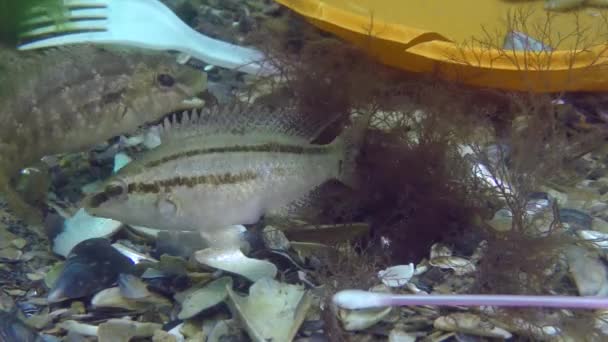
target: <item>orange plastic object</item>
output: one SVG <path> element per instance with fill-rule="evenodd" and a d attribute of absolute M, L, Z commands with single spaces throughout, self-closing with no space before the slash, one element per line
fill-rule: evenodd
<path fill-rule="evenodd" d="M 543 7 L 545 1 L 504 0 L 276 0 L 280 3 L 303 15 L 315 25 L 340 37 L 362 48 L 385 64 L 410 71 L 433 73 L 443 78 L 458 81 L 475 86 L 538 92 L 580 91 L 608 91 L 608 11 L 594 8 L 585 8 L 569 12 L 547 12 Z M 512 29 L 527 34 L 553 48 L 550 52 L 519 51 L 502 49 L 504 36 Z"/>

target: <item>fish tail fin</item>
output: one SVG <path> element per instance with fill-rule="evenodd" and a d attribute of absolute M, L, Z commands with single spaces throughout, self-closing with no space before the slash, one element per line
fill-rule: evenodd
<path fill-rule="evenodd" d="M 357 113 L 358 115 L 351 126 L 346 129 L 333 143 L 337 147 L 339 155 L 338 174 L 338 180 L 344 184 L 352 188 L 358 188 L 360 183 L 357 170 L 357 160 L 359 156 L 361 148 L 365 140 L 365 136 L 368 129 L 371 118 L 376 111 L 370 109 L 368 111 Z"/>

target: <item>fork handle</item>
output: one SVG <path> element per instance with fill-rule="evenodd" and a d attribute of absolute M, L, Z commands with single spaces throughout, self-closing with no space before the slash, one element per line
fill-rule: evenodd
<path fill-rule="evenodd" d="M 207 63 L 230 69 L 235 69 L 246 73 L 266 76 L 277 74 L 277 70 L 265 61 L 265 56 L 261 51 L 254 49 L 236 45 L 212 38 L 202 34 L 189 28 L 189 34 L 179 37 L 184 40 L 178 50 Z"/>

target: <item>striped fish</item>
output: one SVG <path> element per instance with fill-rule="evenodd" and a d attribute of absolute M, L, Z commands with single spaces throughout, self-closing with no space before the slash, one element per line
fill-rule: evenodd
<path fill-rule="evenodd" d="M 20 52 L 0 47 L 0 192 L 7 197 L 12 208 L 21 218 L 36 222 L 42 218 L 23 201 L 10 185 L 12 179 L 23 168 L 38 162 L 42 157 L 54 154 L 83 151 L 114 136 L 133 131 L 142 125 L 158 120 L 168 113 L 200 106 L 202 101 L 197 96 L 206 88 L 206 75 L 176 62 L 174 55 L 148 50 L 109 45 L 103 46 L 84 44 L 50 49 Z"/>
<path fill-rule="evenodd" d="M 219 237 L 228 225 L 253 224 L 266 214 L 287 213 L 289 207 L 328 180 L 337 179 L 347 184 L 352 184 L 355 158 L 371 113 L 365 115 L 330 144 L 318 145 L 310 143 L 324 127 L 324 122 L 312 123 L 288 110 L 266 112 L 262 109 L 233 109 L 206 110 L 182 114 L 181 121 L 174 117 L 157 126 L 163 143 L 128 165 L 105 183 L 103 190 L 85 199 L 85 208 L 91 215 L 115 219 L 128 224 L 167 230 L 200 230 L 204 238 L 213 245 L 226 240 Z"/>

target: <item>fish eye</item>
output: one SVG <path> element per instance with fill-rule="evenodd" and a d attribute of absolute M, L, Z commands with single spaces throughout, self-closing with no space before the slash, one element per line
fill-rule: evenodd
<path fill-rule="evenodd" d="M 160 85 L 164 87 L 171 87 L 175 84 L 175 80 L 171 75 L 163 73 L 164 74 L 160 74 L 157 76 L 157 80 Z"/>

